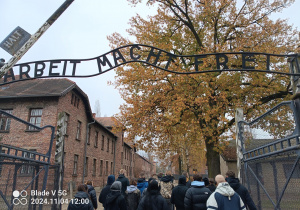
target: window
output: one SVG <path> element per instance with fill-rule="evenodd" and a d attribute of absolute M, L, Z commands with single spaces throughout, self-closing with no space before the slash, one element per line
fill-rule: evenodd
<path fill-rule="evenodd" d="M 101 149 L 104 150 L 104 140 L 105 138 L 103 134 L 102 137 L 102 142 Z"/>
<path fill-rule="evenodd" d="M 21 168 L 20 173 L 24 175 L 32 175 L 32 174 L 34 170 L 33 166 L 30 166 L 27 162 L 27 164 L 23 162 L 24 163 Z M 34 152 L 37 150 L 35 149 L 30 149 L 29 152 L 23 152 L 22 157 L 33 159 L 34 159 L 35 154 L 30 152 L 30 151 Z"/>
<path fill-rule="evenodd" d="M 123 152 L 121 152 L 121 164 L 123 164 Z"/>
<path fill-rule="evenodd" d="M 78 165 L 78 161 L 79 155 L 74 155 L 74 164 L 73 171 L 73 175 L 77 175 Z"/>
<path fill-rule="evenodd" d="M 81 124 L 82 124 L 79 120 L 77 123 L 77 128 L 76 139 L 79 140 L 81 139 Z"/>
<path fill-rule="evenodd" d="M 79 107 L 79 103 L 80 99 L 74 94 L 72 94 L 71 103 L 72 105 L 78 108 Z"/>
<path fill-rule="evenodd" d="M 0 117 L 0 131 L 9 131 L 10 127 L 11 120 L 10 117 L 9 117 L 6 115 L 5 114 L 1 114 Z M 2 110 L 10 114 L 12 114 L 12 110 L 11 109 L 9 110 Z"/>
<path fill-rule="evenodd" d="M 0 163 L 0 175 L 1 177 L 2 169 L 2 164 Z M 4 161 L 4 157 L 2 157 L 4 156 L 0 157 L 0 162 L 2 161 Z M 5 150 L 1 150 L 0 153 L 5 153 Z"/>
<path fill-rule="evenodd" d="M 103 174 L 103 160 L 100 160 L 100 176 L 104 175 Z"/>
<path fill-rule="evenodd" d="M 66 113 L 65 121 L 66 127 L 65 134 L 68 135 L 68 129 L 69 123 L 70 115 Z"/>
<path fill-rule="evenodd" d="M 114 152 L 114 145 L 115 147 L 114 143 L 115 144 L 113 140 L 112 142 L 112 146 L 111 149 L 112 147 L 111 154 L 115 153 Z"/>
<path fill-rule="evenodd" d="M 42 113 L 43 109 L 30 109 L 30 111 L 29 122 L 34 125 L 40 127 L 41 123 L 41 121 Z M 37 129 L 31 126 L 30 125 L 28 129 L 31 130 L 37 130 Z"/>
<path fill-rule="evenodd" d="M 113 162 L 111 162 L 111 169 L 110 174 L 113 174 Z"/>
<path fill-rule="evenodd" d="M 98 131 L 96 131 L 95 134 L 95 140 L 94 147 L 98 147 Z"/>
<path fill-rule="evenodd" d="M 87 144 L 90 145 L 90 141 L 91 131 L 91 127 L 88 128 L 88 133 Z"/>
<path fill-rule="evenodd" d="M 105 175 L 108 175 L 108 161 L 106 161 L 106 168 Z"/>
<path fill-rule="evenodd" d="M 88 174 L 88 157 L 85 158 L 84 172 L 84 176 L 87 176 Z"/>
<path fill-rule="evenodd" d="M 109 152 L 109 142 L 110 140 L 111 139 L 107 138 L 107 152 Z"/>
<path fill-rule="evenodd" d="M 96 161 L 97 163 L 96 159 L 93 159 L 93 174 L 91 175 L 95 176 L 96 174 Z"/>

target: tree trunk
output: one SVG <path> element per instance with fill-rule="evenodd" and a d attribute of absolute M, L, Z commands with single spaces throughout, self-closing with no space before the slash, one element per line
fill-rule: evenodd
<path fill-rule="evenodd" d="M 183 174 L 182 173 L 182 164 L 180 155 L 178 155 L 179 171 L 179 175 Z"/>
<path fill-rule="evenodd" d="M 220 157 L 219 153 L 214 150 L 214 143 L 208 143 L 210 139 L 206 139 L 205 141 L 206 145 L 206 151 L 207 149 L 206 155 L 207 161 L 208 173 L 208 177 L 213 178 L 215 178 L 215 176 L 221 173 L 220 168 Z"/>

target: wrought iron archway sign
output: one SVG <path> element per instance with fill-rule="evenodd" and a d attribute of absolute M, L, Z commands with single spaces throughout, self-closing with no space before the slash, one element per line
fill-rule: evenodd
<path fill-rule="evenodd" d="M 230 71 L 252 71 L 290 75 L 295 76 L 300 76 L 299 66 L 297 54 L 286 54 L 288 55 L 251 52 L 240 52 L 216 53 L 193 55 L 176 55 L 161 49 L 151 46 L 139 44 L 133 44 L 120 47 L 94 58 L 86 59 L 72 59 L 48 60 L 34 61 L 25 63 L 17 64 L 4 75 L 3 83 L 1 85 L 23 80 L 39 78 L 62 77 L 91 77 L 96 76 L 128 63 L 137 62 L 143 63 L 172 73 L 181 74 L 189 74 L 215 72 Z M 288 58 L 296 62 L 295 71 L 290 73 L 280 70 L 273 61 L 279 62 L 283 58 Z M 182 68 L 178 71 L 173 70 L 178 68 L 178 66 L 189 66 L 186 70 Z M 201 67 L 210 64 L 204 68 Z M 215 69 L 209 69 L 210 66 Z M 185 65 L 177 65 L 181 63 Z"/>

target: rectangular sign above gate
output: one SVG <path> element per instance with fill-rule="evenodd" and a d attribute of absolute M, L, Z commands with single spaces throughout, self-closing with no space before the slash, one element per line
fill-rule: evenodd
<path fill-rule="evenodd" d="M 31 36 L 29 33 L 20 27 L 19 26 L 13 30 L 0 44 L 0 47 L 6 51 L 10 54 L 13 55 L 29 40 Z"/>

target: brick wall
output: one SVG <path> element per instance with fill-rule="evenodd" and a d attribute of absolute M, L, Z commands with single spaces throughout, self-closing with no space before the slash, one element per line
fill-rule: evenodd
<path fill-rule="evenodd" d="M 129 179 L 142 171 L 146 172 L 148 178 L 152 173 L 153 167 L 151 163 L 145 159 L 134 153 L 132 147 L 123 142 L 123 132 L 114 134 L 100 123 L 87 114 L 90 108 L 86 98 L 78 91 L 74 89 L 65 95 L 58 97 L 42 97 L 26 98 L 6 99 L 0 101 L 0 109 L 13 109 L 12 114 L 26 121 L 29 121 L 29 112 L 31 108 L 43 108 L 42 115 L 41 126 L 50 125 L 57 127 L 58 117 L 60 113 L 66 113 L 68 116 L 66 135 L 64 137 L 64 168 L 63 189 L 69 189 L 70 184 L 75 187 L 82 182 L 83 178 L 84 159 L 86 146 L 86 157 L 88 158 L 87 167 L 87 173 L 84 177 L 84 182 L 91 180 L 94 182 L 94 186 L 99 187 L 105 186 L 108 175 L 113 174 L 117 177 L 121 168 L 128 170 L 126 175 Z M 26 125 L 16 122 L 11 122 L 10 129 L 7 133 L 0 133 L 0 138 L 2 138 L 2 142 L 27 149 L 36 149 L 37 152 L 45 154 L 49 148 L 50 134 L 51 136 L 50 128 L 40 132 L 32 131 L 27 131 Z M 54 160 L 56 147 L 55 140 L 52 146 L 51 164 L 55 164 Z M 76 138 L 77 131 L 77 127 L 79 120 L 81 123 L 81 133 L 79 139 Z M 90 133 L 89 144 L 86 144 L 87 131 L 87 124 L 90 123 Z M 74 169 L 74 161 L 75 155 L 78 155 L 77 170 L 76 174 L 73 173 Z M 79 99 L 76 104 L 71 102 L 75 95 Z M 95 147 L 95 135 L 98 131 L 98 143 Z M 104 144 L 102 149 L 102 138 L 104 138 Z M 52 179 L 51 184 L 54 184 Z"/>

